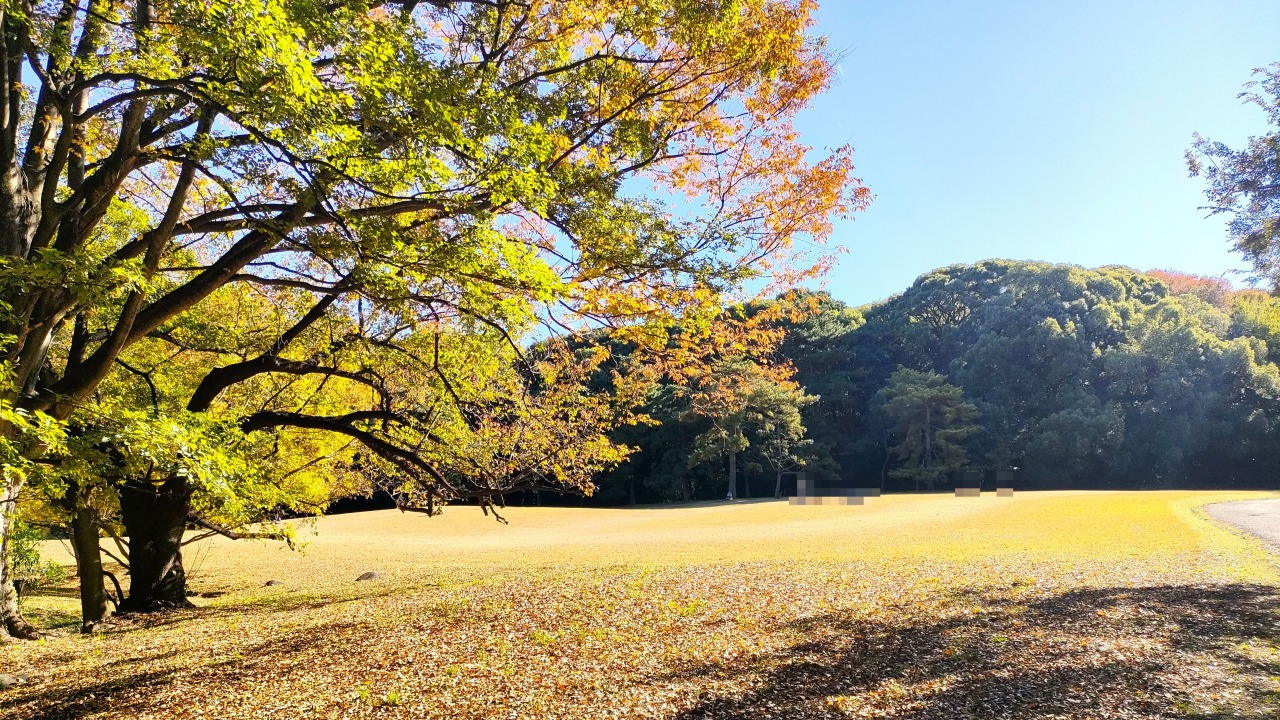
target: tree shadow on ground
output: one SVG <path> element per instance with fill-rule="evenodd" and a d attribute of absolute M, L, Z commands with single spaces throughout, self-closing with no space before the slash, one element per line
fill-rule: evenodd
<path fill-rule="evenodd" d="M 324 652 L 334 635 L 345 635 L 343 650 L 347 657 L 377 656 L 378 631 L 358 622 L 338 622 L 281 633 L 265 641 L 228 648 L 232 655 L 210 662 L 194 655 L 184 658 L 192 648 L 125 657 L 102 666 L 95 677 L 49 689 L 38 683 L 21 685 L 0 695 L 0 718 L 19 717 L 31 720 L 63 720 L 110 711 L 111 717 L 138 717 L 148 712 L 147 698 L 185 676 L 199 675 L 201 682 L 213 682 L 227 688 L 247 687 L 264 666 L 279 670 L 275 660 Z M 249 602 L 115 616 L 97 635 L 103 638 L 168 626 L 180 627 L 186 623 L 248 618 L 262 615 L 295 613 L 415 592 L 437 585 L 399 586 L 389 584 L 360 589 L 358 594 L 321 594 L 281 592 L 278 596 Z"/>
<path fill-rule="evenodd" d="M 77 585 L 62 585 L 60 586 L 42 586 L 22 592 L 20 597 L 24 600 L 35 598 L 79 598 L 79 590 Z"/>
<path fill-rule="evenodd" d="M 884 717 L 898 720 L 1067 717 L 1142 718 L 1280 718 L 1273 679 L 1280 671 L 1274 646 L 1280 639 L 1280 598 L 1275 587 L 1239 584 L 1081 590 L 1020 601 L 1000 592 L 956 594 L 958 604 L 982 609 L 978 612 L 908 624 L 869 621 L 846 614 L 828 614 L 788 626 L 809 639 L 744 668 L 710 664 L 688 668 L 657 681 L 716 679 L 745 690 L 713 697 L 674 717 L 678 720 L 716 719 Z"/>
<path fill-rule="evenodd" d="M 951 612 L 945 617 L 929 617 L 890 607 L 873 621 L 847 613 L 831 613 L 773 628 L 774 632 L 799 639 L 787 647 L 756 662 L 708 663 L 675 668 L 650 679 L 656 684 L 688 683 L 707 693 L 703 702 L 671 719 L 842 718 L 865 716 L 912 720 L 940 718 L 1275 718 L 1277 697 L 1266 679 L 1280 674 L 1280 655 L 1268 652 L 1280 639 L 1277 587 L 1238 585 L 1086 589 L 1051 595 L 1007 587 L 946 594 Z M 147 715 L 156 700 L 172 703 L 176 687 L 219 687 L 216 698 L 232 708 L 240 694 L 267 676 L 277 678 L 318 663 L 358 665 L 369 670 L 385 655 L 383 626 L 351 620 L 290 629 L 218 648 L 189 648 L 124 656 L 73 682 L 24 684 L 0 696 L 0 717 L 59 720 L 109 713 L 112 718 Z M 287 612 L 319 599 L 303 600 L 253 612 Z M 607 708 L 580 707 L 582 718 Z M 348 689 L 335 687 L 332 702 Z M 226 606 L 210 612 L 233 614 Z"/>
<path fill-rule="evenodd" d="M 141 717 L 147 713 L 152 694 L 161 692 L 180 675 L 199 674 L 202 683 L 215 683 L 227 688 L 250 687 L 254 678 L 267 667 L 279 672 L 277 660 L 321 652 L 332 634 L 363 628 L 359 623 L 329 624 L 322 633 L 310 628 L 281 634 L 268 640 L 237 648 L 235 654 L 215 662 L 194 666 L 179 661 L 183 651 L 173 650 L 159 654 L 127 658 L 106 666 L 108 676 L 72 687 L 44 690 L 38 685 L 22 685 L 0 696 L 0 717 L 20 717 L 26 720 L 66 720 L 107 712 L 113 717 Z M 359 655 L 362 643 L 348 641 L 345 653 Z M 368 646 L 376 642 L 376 633 L 365 632 L 363 645 Z"/>
<path fill-rule="evenodd" d="M 272 596 L 259 596 L 252 599 L 146 613 L 131 613 L 123 615 L 114 615 L 103 625 L 98 634 L 110 636 L 203 620 L 233 617 L 246 617 L 311 610 L 374 599 L 400 596 L 442 586 L 436 582 L 408 585 L 386 584 L 363 589 L 357 592 L 338 590 L 330 592 L 298 592 L 283 590 Z M 201 599 L 201 594 L 191 594 L 188 598 Z"/>

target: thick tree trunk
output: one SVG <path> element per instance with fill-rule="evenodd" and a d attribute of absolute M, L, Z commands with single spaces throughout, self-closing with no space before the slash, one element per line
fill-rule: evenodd
<path fill-rule="evenodd" d="M 16 477 L 3 477 L 4 485 L 0 490 L 0 641 L 12 636 L 23 639 L 38 639 L 39 633 L 21 615 L 18 606 L 18 598 L 13 582 L 10 547 L 14 508 L 23 483 L 21 479 Z"/>
<path fill-rule="evenodd" d="M 680 479 L 680 486 L 682 494 L 682 502 L 690 502 L 692 498 L 688 479 Z"/>
<path fill-rule="evenodd" d="M 728 488 L 726 496 L 727 501 L 736 499 L 736 481 L 737 477 L 736 468 L 737 453 L 733 451 L 729 452 L 729 473 Z"/>
<path fill-rule="evenodd" d="M 782 497 L 782 492 L 783 472 L 779 469 L 776 473 L 776 478 L 774 498 L 777 499 Z"/>
<path fill-rule="evenodd" d="M 92 626 L 106 619 L 110 614 L 105 588 L 100 546 L 99 526 L 94 511 L 83 502 L 78 502 L 72 516 L 72 536 L 80 585 L 80 595 L 82 614 L 82 632 L 92 631 Z"/>
<path fill-rule="evenodd" d="M 742 497 L 747 498 L 751 498 L 750 484 L 749 479 L 749 466 L 744 466 L 742 471 L 743 491 Z"/>
<path fill-rule="evenodd" d="M 172 478 L 159 486 L 125 485 L 120 495 L 121 514 L 129 541 L 130 583 L 129 594 L 119 607 L 121 612 L 148 612 L 193 606 L 186 598 L 185 573 L 182 563 L 181 545 L 189 510 L 191 491 L 182 478 Z"/>

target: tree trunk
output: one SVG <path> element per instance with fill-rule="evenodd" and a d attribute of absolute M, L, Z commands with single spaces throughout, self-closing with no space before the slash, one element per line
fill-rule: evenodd
<path fill-rule="evenodd" d="M 78 498 L 72 517 L 72 537 L 80 587 L 80 597 L 82 613 L 82 632 L 89 632 L 95 624 L 104 620 L 110 615 L 104 584 L 103 566 L 101 557 L 99 527 L 93 508 L 87 506 L 87 498 Z"/>
<path fill-rule="evenodd" d="M 130 585 L 128 597 L 120 604 L 120 612 L 147 612 L 193 606 L 186 598 L 185 573 L 182 563 L 181 545 L 188 515 L 191 490 L 182 478 L 175 477 L 158 486 L 127 484 L 120 494 L 121 513 L 130 547 Z"/>
<path fill-rule="evenodd" d="M 742 470 L 743 492 L 742 497 L 747 498 L 751 497 L 749 478 L 749 466 L 744 466 Z"/>
<path fill-rule="evenodd" d="M 18 606 L 17 594 L 13 582 L 10 550 L 11 534 L 13 522 L 13 513 L 18 495 L 23 483 L 21 477 L 9 476 L 4 478 L 3 495 L 0 495 L 0 641 L 10 636 L 23 639 L 38 639 L 39 633 L 21 615 Z"/>
<path fill-rule="evenodd" d="M 683 477 L 680 481 L 680 486 L 682 493 L 682 498 L 683 502 L 690 502 L 692 498 L 688 479 Z"/>
<path fill-rule="evenodd" d="M 101 557 L 99 526 L 96 514 L 90 503 L 92 490 L 70 481 L 65 493 L 58 503 L 71 519 L 71 549 L 76 564 L 82 613 L 81 632 L 91 632 L 94 625 L 109 617 L 108 599 L 104 587 L 104 575 Z"/>
<path fill-rule="evenodd" d="M 779 469 L 776 473 L 776 478 L 774 498 L 777 499 L 782 497 L 782 490 L 783 472 Z"/>
<path fill-rule="evenodd" d="M 736 498 L 736 485 L 737 453 L 734 451 L 729 451 L 729 472 L 728 487 L 726 499 L 731 501 Z"/>
<path fill-rule="evenodd" d="M 628 479 L 628 505 L 632 506 L 636 505 L 635 484 L 635 478 L 632 474 Z"/>
<path fill-rule="evenodd" d="M 28 258 L 41 217 L 39 203 L 43 194 L 32 185 L 19 160 L 11 155 L 5 159 L 5 167 L 0 174 L 0 254 L 6 261 L 17 260 L 19 264 Z M 40 295 L 37 290 L 35 296 L 19 290 L 16 299 L 13 292 L 6 292 L 1 304 L 15 313 L 5 313 L 9 317 L 0 333 L 20 338 L 16 357 L 10 359 L 5 374 L 14 382 L 18 397 L 32 393 L 44 363 L 56 322 L 32 323 L 16 306 L 28 302 L 38 304 Z M 8 638 L 39 639 L 39 632 L 21 616 L 11 565 L 11 536 L 17 500 L 24 483 L 23 475 L 0 472 L 0 642 Z M 6 35 L 6 45 L 14 41 L 15 19 L 0 9 L 0 31 Z M 6 440 L 15 440 L 15 430 L 10 423 L 0 423 L 0 432 Z M 2 70 L 7 83 L 15 88 L 22 80 Z M 12 65 L 15 50 L 10 45 L 3 60 L 7 67 Z M 16 407 L 22 407 L 15 395 L 7 391 L 4 401 Z"/>

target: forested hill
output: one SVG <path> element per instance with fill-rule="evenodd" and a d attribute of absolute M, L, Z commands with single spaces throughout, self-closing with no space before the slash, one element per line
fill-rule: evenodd
<path fill-rule="evenodd" d="M 793 472 L 803 467 L 812 477 L 853 487 L 882 486 L 888 490 L 945 487 L 956 471 L 1018 469 L 1023 484 L 1047 487 L 1275 486 L 1280 446 L 1280 302 L 1259 291 L 1233 291 L 1225 281 L 1166 272 L 1145 273 L 1122 267 L 1084 268 L 1067 265 L 997 260 L 943 268 L 922 276 L 905 292 L 873 305 L 852 309 L 822 293 L 773 300 L 810 309 L 805 317 L 789 320 L 779 354 L 793 364 L 799 388 L 777 387 L 763 375 L 734 410 L 720 417 L 693 409 L 678 393 L 657 393 L 648 407 L 657 424 L 623 429 L 624 440 L 639 449 L 628 462 L 598 479 L 601 502 L 648 501 L 725 497 L 730 453 L 739 474 L 736 493 L 760 496 L 793 489 Z"/>

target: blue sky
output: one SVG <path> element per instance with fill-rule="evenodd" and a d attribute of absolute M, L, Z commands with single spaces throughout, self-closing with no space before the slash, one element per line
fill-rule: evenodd
<path fill-rule="evenodd" d="M 942 265 L 998 257 L 1068 262 L 1091 266 L 1123 263 L 1140 269 L 1167 268 L 1212 275 L 1246 268 L 1226 243 L 1223 217 L 1205 218 L 1202 179 L 1188 177 L 1184 155 L 1195 131 L 1233 146 L 1267 130 L 1263 112 L 1236 99 L 1252 69 L 1280 59 L 1280 0 L 1181 2 L 1176 0 L 1026 1 L 821 0 L 819 31 L 842 56 L 840 82 L 797 120 L 803 139 L 817 149 L 853 143 L 858 174 L 876 196 L 869 209 L 838 225 L 831 241 L 848 249 L 823 285 L 837 297 L 857 305 L 904 290 L 920 273 Z"/>

